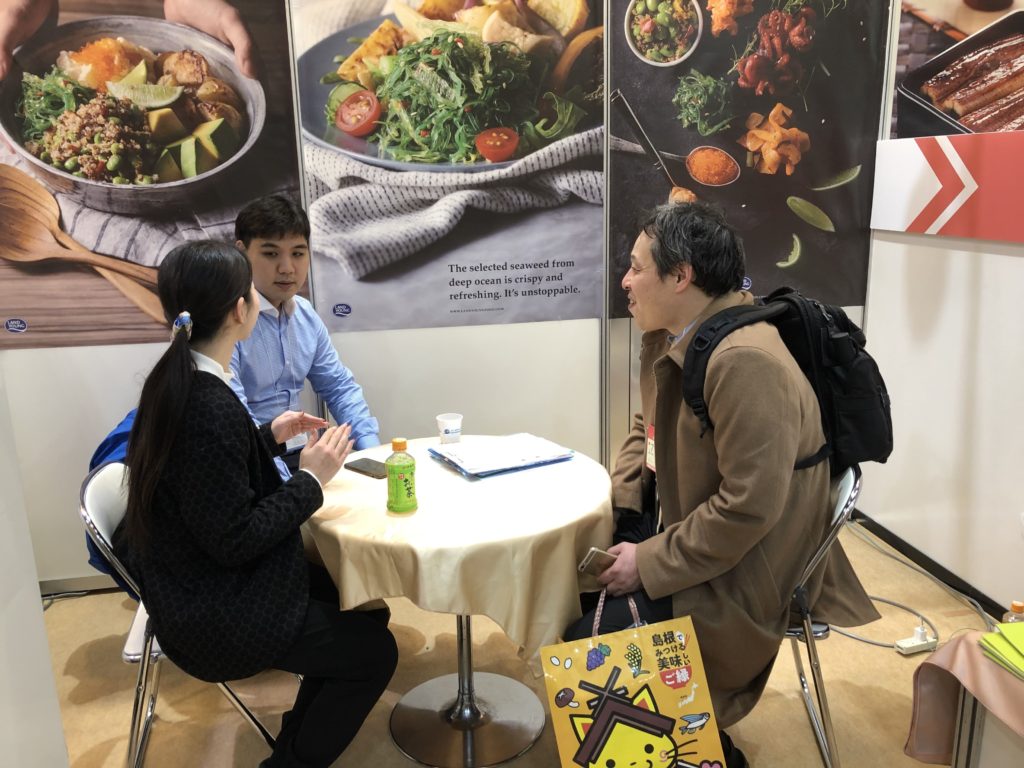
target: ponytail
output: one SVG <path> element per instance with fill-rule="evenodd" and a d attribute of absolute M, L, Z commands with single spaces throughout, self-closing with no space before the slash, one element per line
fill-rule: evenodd
<path fill-rule="evenodd" d="M 174 439 L 184 414 L 191 390 L 195 368 L 186 333 L 175 333 L 168 348 L 158 361 L 144 383 L 137 412 L 129 438 L 126 461 L 128 467 L 129 489 L 125 533 L 136 546 L 143 549 L 148 542 L 148 514 L 163 469 L 171 452 Z"/>
<path fill-rule="evenodd" d="M 158 272 L 158 290 L 165 316 L 172 327 L 171 343 L 147 377 L 143 386 L 127 449 L 129 491 L 124 533 L 136 549 L 145 549 L 149 543 L 153 503 L 158 485 L 175 445 L 188 405 L 196 369 L 191 353 L 191 344 L 202 343 L 215 337 L 240 297 L 248 298 L 252 282 L 251 267 L 245 255 L 233 245 L 212 241 L 197 241 L 178 246 L 167 255 Z"/>

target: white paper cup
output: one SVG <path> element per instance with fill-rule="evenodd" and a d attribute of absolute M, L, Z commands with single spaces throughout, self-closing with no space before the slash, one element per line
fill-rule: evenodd
<path fill-rule="evenodd" d="M 436 418 L 440 441 L 443 444 L 459 442 L 461 437 L 462 419 L 462 414 L 453 413 L 438 414 Z"/>

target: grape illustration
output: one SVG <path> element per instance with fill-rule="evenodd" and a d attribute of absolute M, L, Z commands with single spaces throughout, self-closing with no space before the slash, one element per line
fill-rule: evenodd
<path fill-rule="evenodd" d="M 588 652 L 586 660 L 586 666 L 588 671 L 592 671 L 602 665 L 611 652 L 611 648 L 606 644 L 602 643 Z"/>

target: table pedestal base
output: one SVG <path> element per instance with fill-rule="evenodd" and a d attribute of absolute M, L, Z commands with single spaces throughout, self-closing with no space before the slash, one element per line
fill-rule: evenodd
<path fill-rule="evenodd" d="M 399 749 L 409 757 L 423 764 L 437 768 L 477 768 L 496 765 L 519 756 L 530 748 L 542 733 L 545 722 L 544 710 L 536 694 L 522 683 L 501 675 L 486 673 L 473 674 L 471 662 L 470 616 L 458 616 L 459 673 L 442 676 L 421 684 L 407 693 L 393 709 L 390 724 L 392 736 Z"/>

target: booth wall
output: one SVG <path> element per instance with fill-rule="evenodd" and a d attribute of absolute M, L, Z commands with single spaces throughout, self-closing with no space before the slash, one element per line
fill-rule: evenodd
<path fill-rule="evenodd" d="M 463 434 L 499 434 L 529 432 L 553 440 L 600 461 L 601 455 L 600 428 L 600 320 L 591 320 L 335 334 L 331 338 L 341 357 L 363 387 L 369 406 L 379 420 L 383 443 L 396 436 L 412 438 L 437 434 L 436 414 L 451 411 L 463 414 Z"/>
<path fill-rule="evenodd" d="M 380 422 L 383 441 L 400 434 L 409 438 L 436 434 L 435 414 L 446 411 L 462 412 L 467 434 L 500 434 L 525 430 L 548 438 L 600 460 L 601 455 L 600 368 L 600 320 L 336 334 L 333 339 L 345 364 L 353 370 Z M 0 407 L 10 411 L 10 429 L 0 430 L 0 446 L 21 483 L 3 483 L 0 491 L 4 509 L 25 509 L 40 587 L 44 592 L 113 584 L 88 566 L 83 528 L 77 512 L 80 485 L 95 447 L 136 402 L 143 379 L 165 347 L 156 345 L 21 350 L 0 352 L 0 372 L 5 388 Z"/>
<path fill-rule="evenodd" d="M 165 347 L 159 344 L 14 350 L 0 353 L 0 374 L 4 378 L 6 393 L 3 406 L 10 408 L 11 427 L 0 438 L 5 455 L 11 458 L 20 478 L 20 491 L 6 484 L 0 489 L 5 503 L 23 504 L 26 508 L 40 586 L 46 592 L 69 588 L 75 579 L 90 578 L 74 585 L 84 589 L 113 583 L 88 565 L 83 526 L 78 513 L 79 490 L 94 449 L 109 431 L 136 404 L 143 379 Z"/>
<path fill-rule="evenodd" d="M 866 515 L 1002 606 L 1024 597 L 1020 563 L 1024 561 L 1024 513 L 1018 483 L 1024 452 L 1024 405 L 1020 396 L 1024 375 L 1024 346 L 1020 316 L 1021 288 L 1024 284 L 1024 248 L 994 243 L 878 232 L 874 234 L 865 325 L 869 349 L 878 362 L 892 398 L 895 447 L 887 465 L 866 464 L 864 491 L 858 506 Z"/>
<path fill-rule="evenodd" d="M 16 463 L 9 461 L 0 462 L 0 483 L 5 497 L 0 505 L 0 664 L 0 744 L 3 750 L 3 764 L 28 768 L 66 768 L 68 760 L 62 729 L 56 690 L 51 672 L 49 655 L 25 506 L 21 499 L 22 482 Z M 5 381 L 0 376 L 0 434 L 5 443 L 13 431 Z"/>

